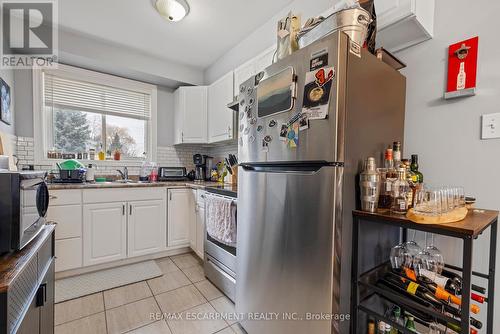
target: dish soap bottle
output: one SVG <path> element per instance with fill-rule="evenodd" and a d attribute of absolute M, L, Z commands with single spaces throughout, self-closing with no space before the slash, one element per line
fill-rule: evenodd
<path fill-rule="evenodd" d="M 100 149 L 98 155 L 99 160 L 104 161 L 105 159 L 105 153 L 103 149 L 103 145 L 101 143 L 100 145 Z"/>

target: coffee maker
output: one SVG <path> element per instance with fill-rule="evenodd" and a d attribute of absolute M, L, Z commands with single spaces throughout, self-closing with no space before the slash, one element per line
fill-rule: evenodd
<path fill-rule="evenodd" d="M 194 155 L 193 156 L 193 162 L 195 166 L 195 180 L 200 181 L 204 181 L 206 178 L 206 164 L 204 156 L 200 154 L 196 154 Z"/>

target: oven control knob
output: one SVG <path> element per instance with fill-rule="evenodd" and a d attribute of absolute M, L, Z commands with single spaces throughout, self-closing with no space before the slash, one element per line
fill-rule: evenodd
<path fill-rule="evenodd" d="M 272 141 L 272 137 L 269 135 L 268 135 L 264 137 L 264 141 L 267 143 L 270 143 Z"/>

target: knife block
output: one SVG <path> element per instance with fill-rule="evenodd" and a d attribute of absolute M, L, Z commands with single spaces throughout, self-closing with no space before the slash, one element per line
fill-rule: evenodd
<path fill-rule="evenodd" d="M 236 166 L 232 166 L 234 167 L 231 167 L 232 172 L 231 179 L 231 184 L 237 184 L 238 180 L 238 167 Z"/>

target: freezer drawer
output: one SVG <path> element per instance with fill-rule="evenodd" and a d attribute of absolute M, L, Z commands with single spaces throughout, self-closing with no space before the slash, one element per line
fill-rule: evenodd
<path fill-rule="evenodd" d="M 339 289 L 339 264 L 340 252 L 335 252 L 337 230 L 334 222 L 338 197 L 337 190 L 341 188 L 342 167 L 314 167 L 300 166 L 294 170 L 262 168 L 254 171 L 239 167 L 239 182 L 238 239 L 236 312 L 244 314 L 265 313 L 277 313 L 279 318 L 274 321 L 244 320 L 241 325 L 251 334 L 294 333 L 331 333 L 331 321 L 306 321 L 286 320 L 287 315 L 306 319 L 307 314 L 330 314 L 337 309 Z"/>

